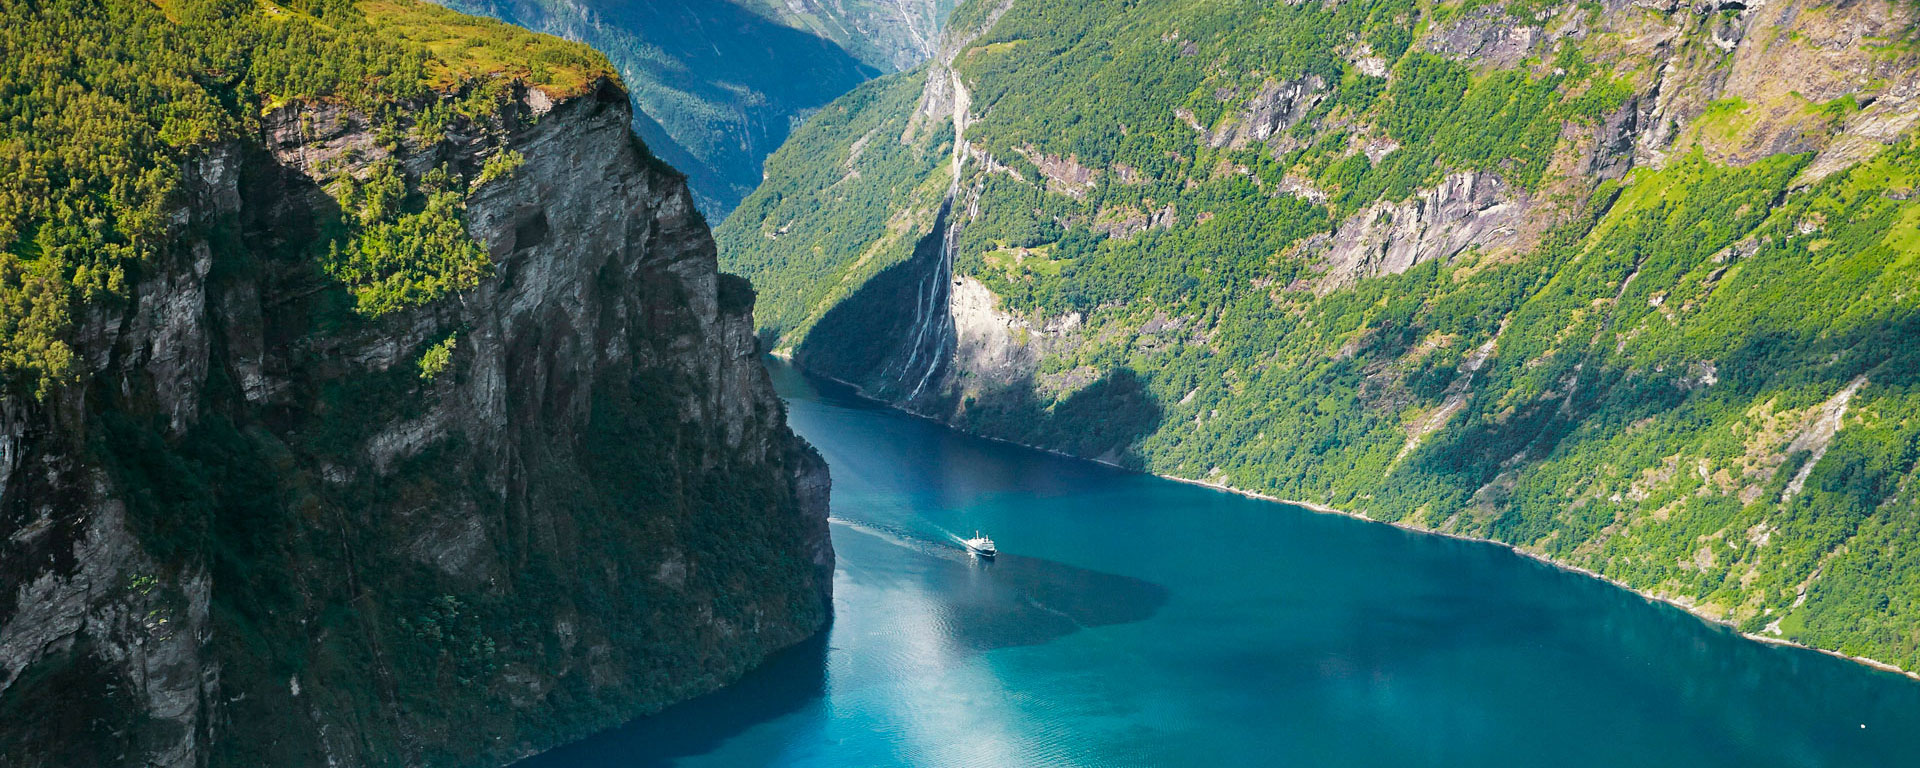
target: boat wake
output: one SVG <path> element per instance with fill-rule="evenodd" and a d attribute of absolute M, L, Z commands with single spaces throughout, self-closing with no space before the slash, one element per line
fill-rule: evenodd
<path fill-rule="evenodd" d="M 897 526 L 859 521 L 833 517 L 828 521 L 832 524 L 839 525 L 927 555 L 958 561 L 970 559 L 965 546 L 965 538 L 936 525 L 930 525 L 945 539 L 932 537 Z"/>

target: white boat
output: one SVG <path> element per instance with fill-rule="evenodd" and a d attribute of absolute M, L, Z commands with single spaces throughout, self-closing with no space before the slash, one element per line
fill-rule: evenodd
<path fill-rule="evenodd" d="M 967 539 L 962 542 L 971 553 L 977 556 L 985 558 L 994 558 L 997 554 L 997 550 L 993 541 L 988 537 L 976 531 L 974 538 Z"/>

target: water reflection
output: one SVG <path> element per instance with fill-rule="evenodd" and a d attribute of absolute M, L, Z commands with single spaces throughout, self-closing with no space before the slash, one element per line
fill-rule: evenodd
<path fill-rule="evenodd" d="M 824 633 L 780 652 L 733 685 L 585 740 L 541 754 L 515 764 L 520 768 L 553 768 L 587 766 L 634 768 L 661 768 L 674 765 L 678 758 L 706 754 L 754 725 L 817 706 L 826 693 L 828 636 Z M 767 764 L 777 759 L 777 747 L 756 756 L 755 764 Z"/>
<path fill-rule="evenodd" d="M 1026 742 L 1003 709 L 971 705 L 976 698 L 1014 697 L 995 676 L 967 667 L 974 654 L 995 649 L 1043 644 L 1085 629 L 1148 620 L 1167 600 L 1167 590 L 1147 581 L 1009 553 L 984 561 L 947 542 L 899 529 L 835 519 L 832 529 L 840 566 L 836 574 L 836 622 L 829 632 L 781 653 L 731 687 L 583 741 L 522 761 L 520 768 L 651 767 L 675 765 L 679 758 L 708 754 L 724 744 L 733 747 L 728 760 L 748 765 L 778 764 L 792 757 L 793 741 L 734 740 L 753 726 L 785 719 L 831 716 L 827 696 L 855 697 L 863 689 L 881 688 L 874 694 L 920 701 L 922 709 L 911 718 L 873 721 L 869 727 L 891 729 L 892 760 L 943 765 L 994 764 L 991 756 L 1027 753 L 1037 747 Z"/>

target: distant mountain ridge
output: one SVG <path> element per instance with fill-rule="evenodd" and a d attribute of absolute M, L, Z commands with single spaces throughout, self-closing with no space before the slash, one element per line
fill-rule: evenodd
<path fill-rule="evenodd" d="M 885 0 L 782 3 L 771 0 L 650 0 L 646 2 L 615 2 L 611 0 L 444 0 L 441 5 L 589 44 L 604 53 L 619 71 L 635 104 L 635 127 L 652 150 L 687 175 L 700 209 L 717 222 L 760 183 L 764 160 L 806 115 L 879 73 L 912 67 L 929 55 L 948 0 Z"/>
<path fill-rule="evenodd" d="M 954 0 L 740 0 L 744 6 L 797 29 L 804 29 L 832 41 L 870 65 L 885 71 L 901 71 L 912 68 L 931 56 L 940 40 L 945 22 L 954 5 Z"/>
<path fill-rule="evenodd" d="M 1155 472 L 1332 507 L 1410 527 L 1505 541 L 1553 561 L 1587 569 L 1754 633 L 1920 668 L 1920 442 L 1920 45 L 1920 6 L 1901 0 L 1490 2 L 1209 3 L 1198 0 L 975 0 L 955 9 L 941 48 L 926 66 L 869 83 L 818 112 L 768 163 L 768 180 L 716 231 L 724 265 L 756 282 L 761 334 L 805 367 L 856 383 L 877 398 L 976 432 Z"/>

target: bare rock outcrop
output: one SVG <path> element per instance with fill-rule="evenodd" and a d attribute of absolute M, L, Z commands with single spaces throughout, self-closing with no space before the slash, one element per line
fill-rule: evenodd
<path fill-rule="evenodd" d="M 1496 175 L 1481 173 L 1449 174 L 1440 184 L 1399 203 L 1379 202 L 1349 217 L 1332 234 L 1319 236 L 1302 245 L 1300 253 L 1321 267 L 1322 275 L 1313 283 L 1313 291 L 1323 294 L 1370 277 L 1402 273 L 1423 262 L 1451 258 L 1470 247 L 1491 250 L 1517 247 L 1528 234 L 1528 216 L 1535 204 L 1531 195 L 1511 188 Z"/>
<path fill-rule="evenodd" d="M 1207 143 L 1214 148 L 1227 147 L 1237 148 L 1268 142 L 1285 130 L 1299 123 L 1331 93 L 1325 81 L 1316 74 L 1284 82 L 1266 80 L 1255 94 L 1248 99 L 1239 113 L 1225 124 L 1208 133 Z"/>

